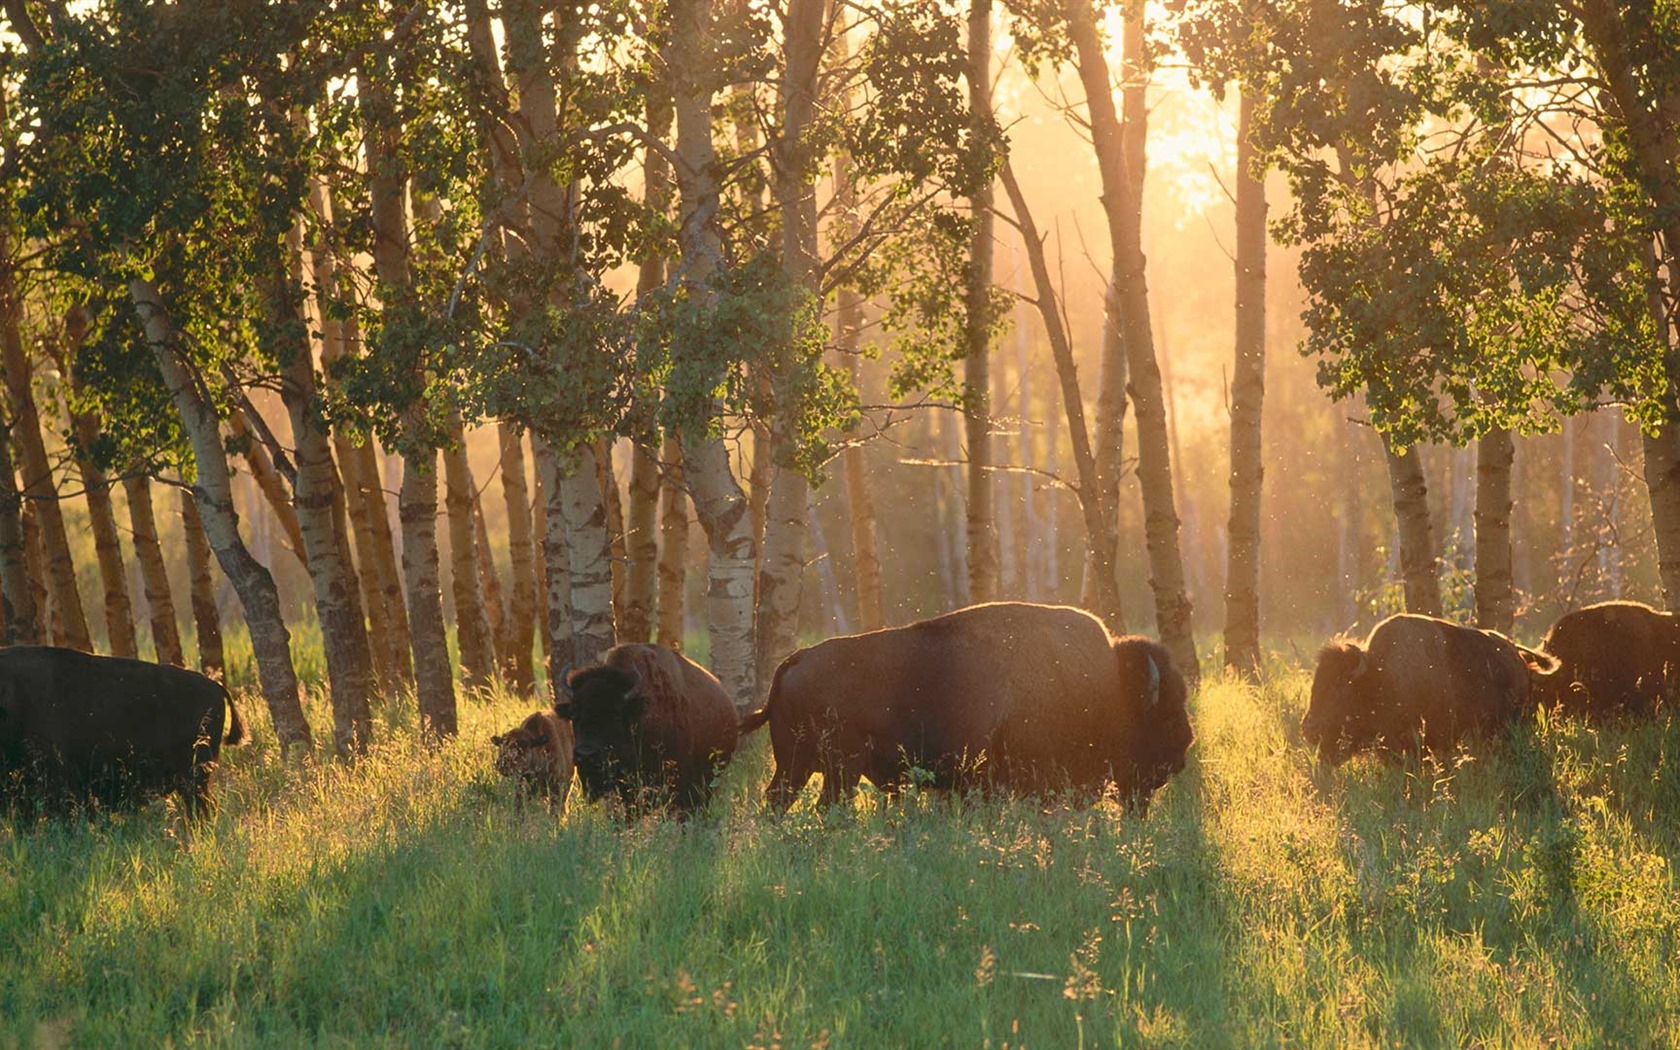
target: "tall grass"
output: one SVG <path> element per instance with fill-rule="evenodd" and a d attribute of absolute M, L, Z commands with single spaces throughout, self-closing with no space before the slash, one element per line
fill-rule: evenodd
<path fill-rule="evenodd" d="M 1256 687 L 1216 682 L 1196 696 L 1193 761 L 1143 816 L 1006 799 L 872 796 L 824 813 L 807 798 L 786 817 L 769 816 L 758 802 L 769 771 L 764 740 L 754 740 L 727 774 L 711 813 L 686 825 L 655 818 L 630 827 L 575 796 L 562 816 L 519 802 L 491 771 L 486 736 L 515 722 L 530 706 L 506 697 L 463 706 L 461 739 L 435 752 L 416 747 L 404 704 L 388 710 L 383 743 L 361 762 L 283 765 L 265 743 L 226 753 L 215 820 L 190 829 L 168 805 L 73 823 L 0 824 L 0 1046 L 833 1046 L 1656 1046 L 1680 1043 L 1674 866 L 1680 843 L 1679 731 L 1670 723 L 1604 730 L 1541 722 L 1449 765 L 1359 760 L 1335 772 L 1316 769 L 1296 732 L 1306 679 L 1292 672 Z"/>

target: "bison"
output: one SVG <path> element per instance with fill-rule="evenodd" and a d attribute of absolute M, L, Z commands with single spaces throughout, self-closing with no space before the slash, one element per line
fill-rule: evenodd
<path fill-rule="evenodd" d="M 738 719 L 734 706 L 714 675 L 671 648 L 632 642 L 607 650 L 600 665 L 561 675 L 563 698 L 555 703 L 555 714 L 571 723 L 575 736 L 576 767 L 587 798 L 594 800 L 616 793 L 634 814 L 651 805 L 668 805 L 681 817 L 708 802 L 718 770 L 732 757 L 738 741 Z"/>
<path fill-rule="evenodd" d="M 156 795 L 178 792 L 190 813 L 197 814 L 213 805 L 209 782 L 223 743 L 242 744 L 248 739 L 246 727 L 223 685 L 197 672 L 130 659 L 100 656 L 57 647 L 20 646 L 0 649 L 0 782 L 13 800 L 37 798 L 50 807 L 90 800 L 109 806 L 136 804 Z"/>
<path fill-rule="evenodd" d="M 1680 675 L 1680 618 L 1637 602 L 1615 601 L 1591 605 L 1565 615 L 1550 628 L 1540 648 L 1560 660 L 1563 669 L 1542 700 L 1571 712 L 1595 717 L 1651 714 L 1664 699 L 1673 676 Z"/>
<path fill-rule="evenodd" d="M 1006 602 L 973 606 L 903 627 L 832 639 L 790 655 L 776 671 L 766 707 L 743 723 L 743 732 L 768 722 L 776 762 L 766 801 L 784 811 L 813 773 L 823 772 L 822 803 L 839 802 L 865 777 L 884 791 L 895 791 L 917 768 L 931 776 L 932 787 L 989 786 L 1032 793 L 1070 789 L 1089 794 L 1111 780 L 1128 801 L 1146 804 L 1151 793 L 1182 768 L 1193 736 L 1186 709 L 1187 687 L 1163 646 L 1140 637 L 1113 637 L 1098 618 L 1077 608 Z"/>
<path fill-rule="evenodd" d="M 1556 659 L 1523 647 L 1503 635 L 1420 615 L 1400 614 L 1379 622 L 1363 645 L 1346 638 L 1333 640 L 1320 651 L 1302 733 L 1328 764 L 1336 765 L 1365 749 L 1398 752 L 1412 750 L 1419 741 L 1431 754 L 1444 755 L 1470 735 L 1498 730 L 1537 707 L 1537 697 L 1559 670 Z"/>
<path fill-rule="evenodd" d="M 556 808 L 563 808 L 573 778 L 574 762 L 574 737 L 571 725 L 552 712 L 546 710 L 533 713 L 522 724 L 506 733 L 492 736 L 491 743 L 497 750 L 495 766 L 498 773 L 515 781 L 523 793 L 541 796 Z"/>

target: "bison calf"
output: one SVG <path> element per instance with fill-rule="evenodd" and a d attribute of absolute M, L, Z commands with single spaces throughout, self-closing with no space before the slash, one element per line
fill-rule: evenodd
<path fill-rule="evenodd" d="M 1593 717 L 1651 714 L 1665 698 L 1672 678 L 1680 673 L 1680 618 L 1636 602 L 1614 601 L 1584 607 L 1560 618 L 1548 632 L 1540 648 L 1560 660 L 1563 669 L 1542 698 L 1544 703 L 1561 705 L 1565 710 Z"/>
<path fill-rule="evenodd" d="M 155 795 L 178 792 L 192 814 L 211 805 L 210 780 L 222 743 L 240 744 L 248 738 L 245 725 L 223 686 L 199 673 L 179 668 L 52 647 L 22 646 L 0 649 L 0 790 L 16 800 L 38 798 L 51 807 L 90 799 L 109 806 L 135 804 Z"/>
<path fill-rule="evenodd" d="M 523 792 L 544 797 L 554 808 L 563 808 L 572 781 L 574 766 L 574 739 L 571 725 L 550 711 L 539 711 L 531 715 L 520 725 L 506 733 L 492 736 L 491 743 L 497 750 L 495 766 L 498 773 L 516 781 Z"/>
<path fill-rule="evenodd" d="M 1111 780 L 1129 800 L 1143 802 L 1182 767 L 1193 736 L 1187 714 L 1185 683 L 1163 647 L 1144 638 L 1114 638 L 1099 619 L 1080 609 L 1022 603 L 992 603 L 964 609 L 904 627 L 832 639 L 793 654 L 777 669 L 766 708 L 742 724 L 745 731 L 769 721 L 776 766 L 766 797 L 771 805 L 785 810 L 814 772 L 824 773 L 823 803 L 839 801 L 865 776 L 883 790 L 896 790 L 915 768 L 933 775 L 933 786 L 945 788 L 976 783 L 1023 791 L 1097 790 Z"/>
<path fill-rule="evenodd" d="M 555 703 L 555 714 L 570 721 L 576 738 L 575 761 L 585 795 L 592 800 L 616 793 L 634 814 L 649 805 L 669 805 L 679 816 L 688 814 L 708 802 L 716 774 L 735 752 L 738 736 L 736 711 L 716 677 L 669 647 L 636 643 L 617 646 L 604 654 L 602 664 L 561 676 L 565 699 Z"/>
<path fill-rule="evenodd" d="M 1558 661 L 1523 647 L 1502 635 L 1422 615 L 1401 614 L 1378 623 L 1363 645 L 1350 639 L 1333 640 L 1320 652 L 1302 733 L 1328 764 L 1338 764 L 1357 752 L 1367 750 L 1406 751 L 1420 743 L 1433 754 L 1445 754 L 1470 735 L 1497 730 L 1537 707 L 1537 693 L 1557 674 Z"/>

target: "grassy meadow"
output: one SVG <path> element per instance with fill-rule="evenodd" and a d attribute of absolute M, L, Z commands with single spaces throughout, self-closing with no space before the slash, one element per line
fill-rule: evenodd
<path fill-rule="evenodd" d="M 563 816 L 518 801 L 490 768 L 489 734 L 512 724 L 532 706 L 509 698 L 463 705 L 461 739 L 432 753 L 412 746 L 412 725 L 393 707 L 382 744 L 357 765 L 279 763 L 254 697 L 258 743 L 225 752 L 217 818 L 189 829 L 170 804 L 73 823 L 0 822 L 0 1047 L 234 1046 L 647 1047 L 1655 1046 L 1680 1044 L 1680 905 L 1673 874 L 1680 848 L 1680 731 L 1672 721 L 1623 729 L 1540 723 L 1450 766 L 1359 759 L 1334 773 L 1316 768 L 1298 735 L 1308 676 L 1282 669 L 1261 687 L 1214 681 L 1195 697 L 1192 761 L 1141 819 L 1107 804 L 1084 810 L 1005 799 L 869 796 L 825 813 L 805 799 L 785 819 L 767 815 L 758 800 L 770 769 L 766 739 L 754 739 L 728 773 L 710 814 L 686 825 L 655 818 L 630 827 L 574 794 Z"/>

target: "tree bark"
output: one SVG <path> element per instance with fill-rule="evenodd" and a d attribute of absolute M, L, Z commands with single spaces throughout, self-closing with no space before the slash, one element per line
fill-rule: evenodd
<path fill-rule="evenodd" d="M 972 602 L 994 601 L 997 597 L 999 557 L 991 467 L 992 463 L 989 365 L 994 242 L 991 185 L 987 185 L 970 199 L 973 227 L 965 292 L 964 410 L 967 463 L 967 526 L 969 593 Z M 971 125 L 978 130 L 991 116 L 991 0 L 970 0 L 968 19 L 968 81 Z"/>
<path fill-rule="evenodd" d="M 628 589 L 628 553 L 624 521 L 624 507 L 613 461 L 613 440 L 601 437 L 593 443 L 592 448 L 598 486 L 608 538 L 611 582 L 611 607 L 615 625 L 622 620 Z"/>
<path fill-rule="evenodd" d="M 315 369 L 304 304 L 294 296 L 302 278 L 302 228 L 300 219 L 287 239 L 294 272 L 276 275 L 270 307 L 277 331 L 293 333 L 281 349 L 281 398 L 288 412 L 296 461 L 294 496 L 296 517 L 321 629 L 333 716 L 335 749 L 343 757 L 363 751 L 371 740 L 372 657 L 358 581 L 350 559 L 348 539 L 340 531 L 343 496 L 327 430 L 318 402 Z"/>
<path fill-rule="evenodd" d="M 182 487 L 179 492 L 190 584 L 190 602 L 193 615 L 201 672 L 219 681 L 225 681 L 225 661 L 219 611 L 217 606 L 211 567 L 211 550 L 191 490 Z M 180 642 L 176 633 L 175 647 L 178 664 L 184 664 L 184 659 L 179 656 Z M 172 603 L 169 608 L 170 626 L 174 628 Z"/>
<path fill-rule="evenodd" d="M 339 468 L 345 510 L 352 527 L 353 542 L 376 679 L 387 690 L 413 685 L 408 622 L 383 483 L 371 437 L 359 445 L 342 426 L 332 432 L 333 451 Z M 354 295 L 349 271 L 340 267 L 324 237 L 312 245 L 311 264 L 319 296 L 318 311 L 321 328 L 321 367 L 328 389 L 333 388 L 333 367 L 343 358 L 360 356 L 362 339 L 359 323 L 354 315 L 340 320 L 326 298 L 335 290 L 346 299 Z M 333 221 L 332 190 L 323 178 L 311 183 L 310 205 L 323 227 Z"/>
<path fill-rule="evenodd" d="M 228 416 L 228 432 L 243 448 L 243 455 L 251 474 L 273 517 L 286 536 L 288 548 L 304 569 L 308 570 L 308 555 L 297 513 L 285 478 L 241 408 L 235 407 Z"/>
<path fill-rule="evenodd" d="M 559 683 L 563 681 L 568 670 L 578 665 L 574 628 L 572 580 L 561 474 L 562 466 L 556 453 L 540 435 L 533 434 L 533 455 L 541 491 L 541 547 L 546 579 L 544 620 L 547 639 L 547 670 L 552 689 L 560 696 Z"/>
<path fill-rule="evenodd" d="M 1258 671 L 1261 656 L 1259 605 L 1263 475 L 1262 412 L 1265 370 L 1265 324 L 1266 204 L 1262 172 L 1256 172 L 1252 138 L 1255 103 L 1253 92 L 1245 87 L 1241 94 L 1237 135 L 1235 300 L 1235 360 L 1231 384 L 1231 461 L 1226 594 L 1225 665 L 1247 674 Z"/>
<path fill-rule="evenodd" d="M 1115 111 L 1107 61 L 1096 29 L 1095 10 L 1089 0 L 1079 0 L 1070 17 L 1069 29 L 1086 95 L 1092 134 L 1099 165 L 1117 280 L 1118 310 L 1138 428 L 1138 473 L 1144 506 L 1146 547 L 1149 556 L 1157 629 L 1174 662 L 1193 686 L 1200 676 L 1179 540 L 1179 520 L 1175 507 L 1169 434 L 1161 375 L 1155 354 L 1141 238 L 1141 211 L 1147 125 L 1145 102 L 1148 76 L 1143 4 L 1129 4 L 1124 8 L 1123 79 L 1124 125 Z"/>
<path fill-rule="evenodd" d="M 1407 612 L 1440 617 L 1443 612 L 1438 573 L 1438 564 L 1429 514 L 1427 485 L 1422 457 L 1415 446 L 1398 453 L 1385 437 L 1392 501 L 1398 527 L 1400 565 Z"/>
<path fill-rule="evenodd" d="M 1120 488 L 1124 467 L 1124 424 L 1129 404 L 1127 392 L 1127 366 L 1119 312 L 1118 267 L 1111 267 L 1109 282 L 1105 290 L 1103 337 L 1094 440 L 1097 500 L 1104 520 L 1108 522 L 1112 545 L 1107 552 L 1110 563 L 1118 569 L 1120 525 Z M 1094 552 L 1087 547 L 1081 602 L 1087 607 L 1095 607 L 1098 602 L 1099 583 L 1094 568 Z M 1117 610 L 1113 628 L 1121 633 L 1127 629 L 1123 603 Z M 1114 585 L 1117 596 L 1120 582 L 1116 579 Z"/>
<path fill-rule="evenodd" d="M 470 692 L 490 687 L 496 677 L 494 638 L 484 601 L 483 587 L 478 570 L 473 513 L 475 484 L 466 456 L 464 427 L 458 412 L 451 408 L 448 426 L 448 444 L 443 451 L 447 522 L 450 546 L 451 580 L 456 616 L 457 638 L 463 685 Z"/>
<path fill-rule="evenodd" d="M 778 411 L 770 426 L 771 490 L 765 510 L 763 548 L 757 585 L 755 677 L 761 694 L 767 690 L 776 667 L 796 648 L 809 534 L 815 524 L 808 519 L 809 487 L 806 477 L 792 466 L 797 436 L 791 390 L 777 392 Z M 782 215 L 782 270 L 791 283 L 817 299 L 817 214 L 814 169 L 808 162 L 811 147 L 806 137 L 817 106 L 818 68 L 822 56 L 826 3 L 790 4 L 783 19 L 784 72 L 780 101 L 782 130 L 776 145 L 774 194 Z M 772 376 L 772 384 L 781 385 L 785 377 Z"/>
<path fill-rule="evenodd" d="M 1078 482 L 1076 494 L 1083 512 L 1095 599 L 1088 607 L 1119 633 L 1122 629 L 1117 622 L 1120 612 L 1117 575 L 1109 557 L 1115 546 L 1112 532 L 1116 523 L 1106 515 L 1107 508 L 1101 494 L 1095 454 L 1091 446 L 1073 351 L 1043 248 L 1043 242 L 1009 162 L 1005 163 L 1001 176 L 1025 244 L 1037 296 L 1036 303 L 1047 332 L 1059 378 L 1064 411 Z"/>
<path fill-rule="evenodd" d="M 529 695 L 534 688 L 533 647 L 538 583 L 533 546 L 531 503 L 527 480 L 523 432 L 515 426 L 505 422 L 498 425 L 501 451 L 501 484 L 507 511 L 511 593 L 508 615 L 508 651 L 502 659 L 511 688 L 521 695 Z"/>
<path fill-rule="evenodd" d="M 659 557 L 657 569 L 658 585 L 656 642 L 678 650 L 683 648 L 688 533 L 690 524 L 688 501 L 682 470 L 681 442 L 669 435 L 664 441 L 661 454 L 662 465 Z"/>
<path fill-rule="evenodd" d="M 1475 539 L 1475 596 L 1478 626 L 1510 634 L 1514 618 L 1511 535 L 1513 444 L 1511 431 L 1496 428 L 1482 436 L 1478 443 L 1477 484 L 1474 517 Z"/>
<path fill-rule="evenodd" d="M 593 666 L 616 643 L 613 610 L 612 552 L 607 512 L 600 485 L 598 458 L 604 443 L 555 454 L 557 504 L 550 501 L 551 522 L 557 507 L 564 526 L 566 562 L 569 567 L 572 657 L 578 666 Z"/>
<path fill-rule="evenodd" d="M 104 609 L 108 643 L 113 656 L 138 658 L 138 641 L 124 558 L 107 475 L 82 450 L 76 457 L 84 489 L 104 594 Z M 90 413 L 72 413 L 72 423 L 80 450 L 91 448 L 98 435 L 98 424 Z"/>
<path fill-rule="evenodd" d="M 479 577 L 483 587 L 485 610 L 494 645 L 493 650 L 499 677 L 504 683 L 508 681 L 508 658 L 511 648 L 507 608 L 500 577 L 495 565 L 481 494 L 475 491 L 473 499 L 474 551 Z"/>
<path fill-rule="evenodd" d="M 290 654 L 289 639 L 273 577 L 249 552 L 240 536 L 228 466 L 215 413 L 200 382 L 180 352 L 177 334 L 156 285 L 138 277 L 130 282 L 129 290 L 150 347 L 193 448 L 197 474 L 192 490 L 209 543 L 244 607 L 262 691 L 283 753 L 295 745 L 310 746 L 311 734 L 301 708 L 298 682 Z"/>
<path fill-rule="evenodd" d="M 157 527 L 150 480 L 143 476 L 127 477 L 123 483 L 127 499 L 133 544 L 140 569 L 148 613 L 148 620 L 157 662 L 169 665 L 186 666 L 173 596 Z"/>
<path fill-rule="evenodd" d="M 712 670 L 737 708 L 745 711 L 755 702 L 754 579 L 756 552 L 748 501 L 730 468 L 728 451 L 721 436 L 695 429 L 682 432 L 684 471 L 697 516 L 707 536 L 710 552 L 707 620 L 710 634 Z M 674 0 L 671 6 L 673 37 L 666 64 L 673 81 L 676 114 L 681 243 L 685 279 L 695 300 L 705 306 L 716 296 L 714 285 L 721 263 L 721 242 L 718 228 L 719 190 L 711 117 L 714 88 L 710 0 Z M 704 356 L 703 347 L 676 347 L 677 354 Z"/>
<path fill-rule="evenodd" d="M 658 587 L 658 517 L 660 485 L 659 462 L 648 448 L 639 442 L 634 445 L 629 493 L 629 513 L 626 529 L 628 565 L 625 603 L 617 634 L 623 642 L 645 643 L 651 640 Z"/>
<path fill-rule="evenodd" d="M 4 602 L 4 638 L 7 645 L 39 645 L 43 635 L 29 570 L 27 542 L 23 520 L 23 500 L 16 483 L 16 474 L 12 459 L 12 442 L 8 434 L 0 429 L 0 596 Z"/>
<path fill-rule="evenodd" d="M 10 402 L 11 436 L 21 460 L 23 497 L 31 502 L 40 531 L 44 555 L 45 583 L 69 647 L 91 652 L 93 647 L 77 583 L 62 512 L 43 438 L 32 386 L 32 370 L 21 335 L 22 304 L 12 268 L 11 249 L 6 231 L 0 228 L 0 358 Z"/>

